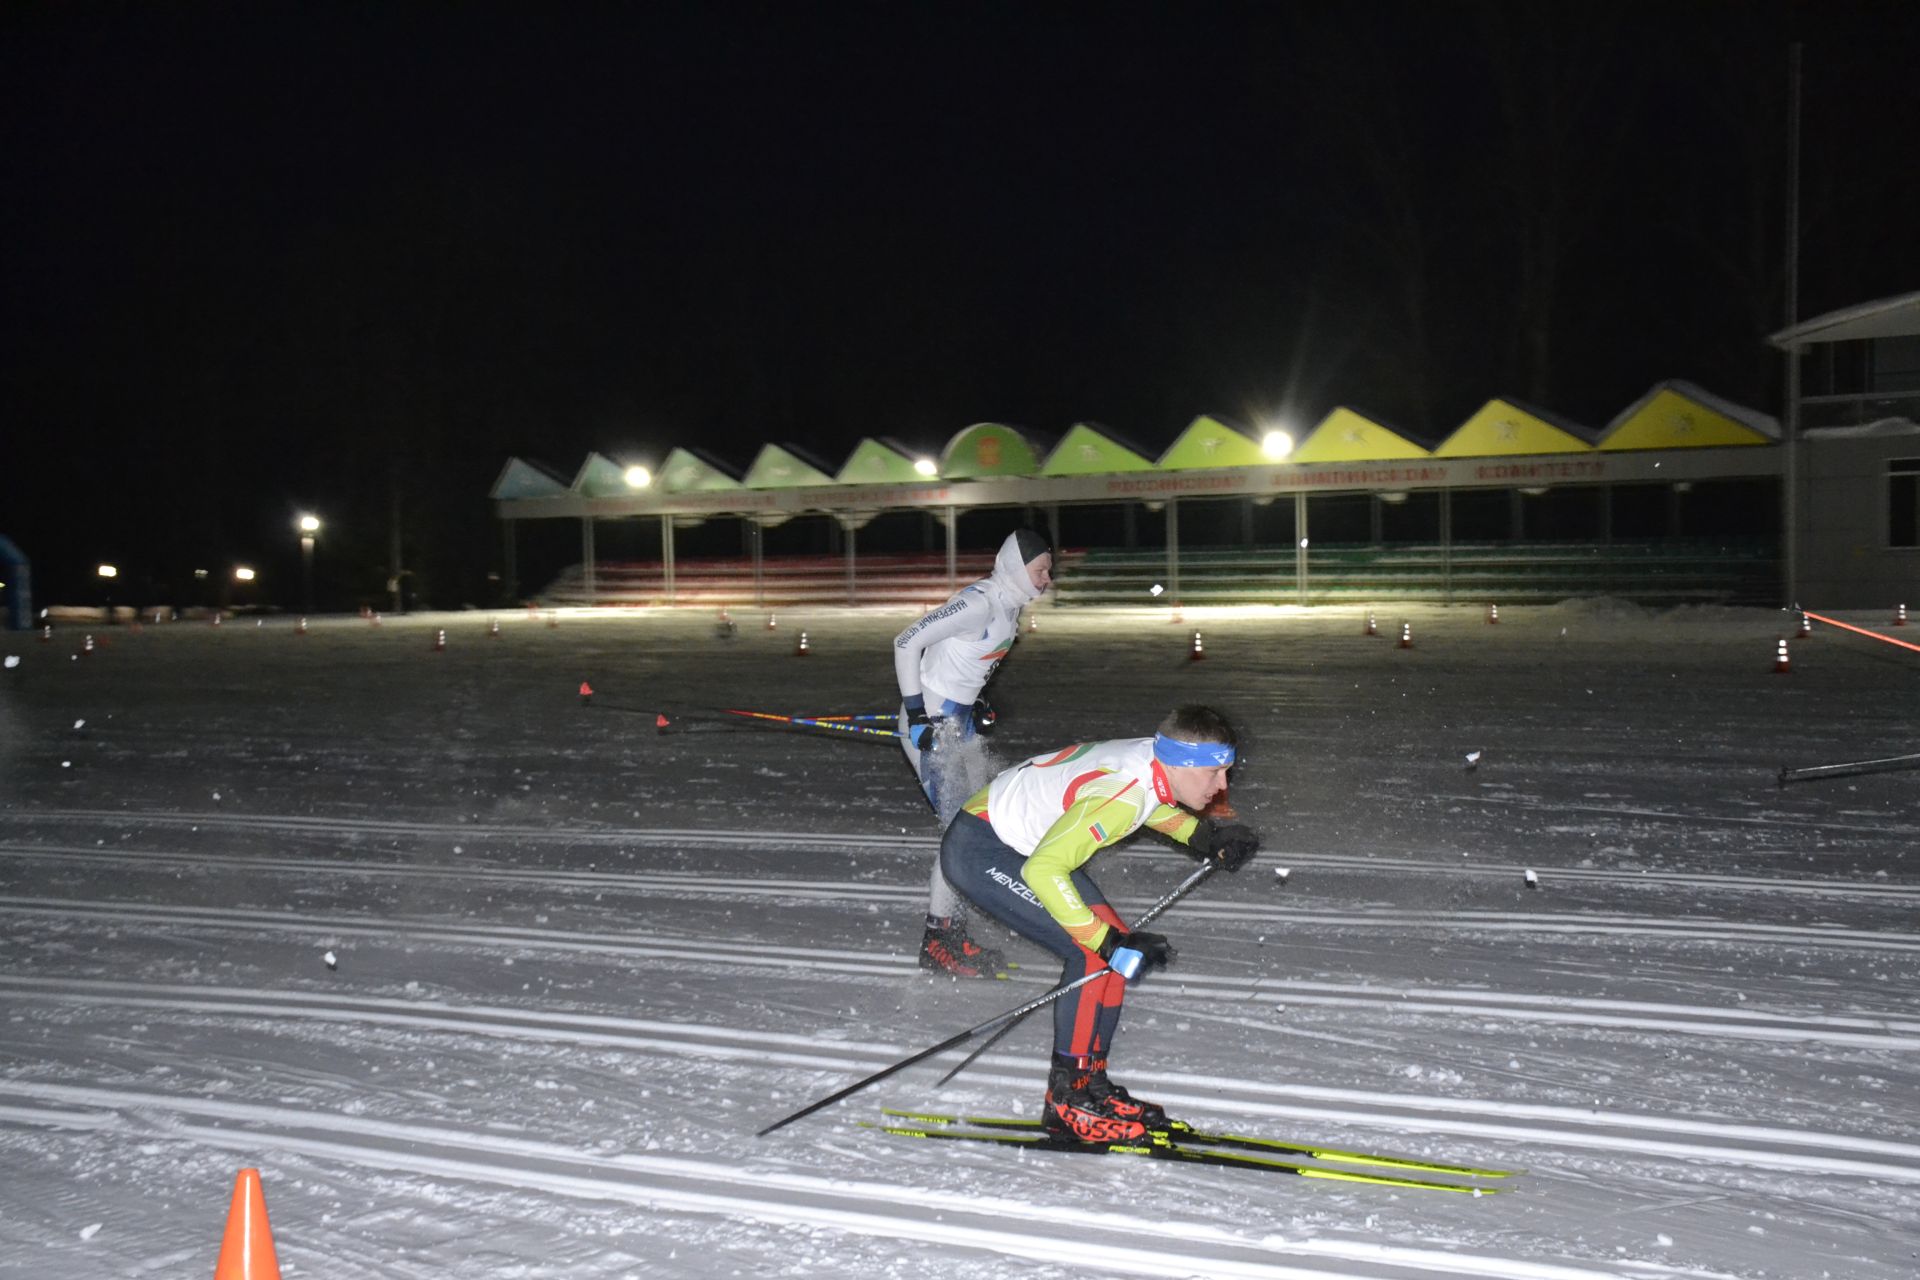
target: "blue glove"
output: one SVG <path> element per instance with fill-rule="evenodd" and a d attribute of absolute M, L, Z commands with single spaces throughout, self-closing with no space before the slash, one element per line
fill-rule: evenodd
<path fill-rule="evenodd" d="M 1112 969 L 1130 982 L 1141 973 L 1154 967 L 1170 965 L 1176 957 L 1175 949 L 1164 935 L 1142 931 L 1123 933 L 1117 929 L 1110 929 L 1098 952 Z"/>

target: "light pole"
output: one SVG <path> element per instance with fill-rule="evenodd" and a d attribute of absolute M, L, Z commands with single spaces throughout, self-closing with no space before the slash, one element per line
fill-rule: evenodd
<path fill-rule="evenodd" d="M 321 527 L 321 520 L 313 514 L 306 513 L 299 516 L 297 523 L 300 534 L 305 610 L 310 615 L 313 611 L 313 583 L 312 576 L 314 547 L 317 535 Z"/>
<path fill-rule="evenodd" d="M 110 625 L 114 622 L 114 616 L 112 598 L 113 586 L 118 574 L 117 565 L 102 563 L 97 566 L 97 575 L 102 585 L 104 601 L 104 622 Z"/>

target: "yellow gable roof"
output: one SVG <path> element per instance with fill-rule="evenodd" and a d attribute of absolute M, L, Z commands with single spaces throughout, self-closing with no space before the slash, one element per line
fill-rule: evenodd
<path fill-rule="evenodd" d="M 1332 411 L 1292 451 L 1288 460 L 1302 463 L 1351 462 L 1422 458 L 1430 456 L 1426 449 L 1389 428 L 1343 406 Z"/>
<path fill-rule="evenodd" d="M 1507 400 L 1495 399 L 1490 401 L 1458 428 L 1433 451 L 1435 457 L 1469 457 L 1531 455 L 1589 451 L 1590 445 L 1567 430 L 1551 423 L 1534 411 L 1524 409 Z"/>

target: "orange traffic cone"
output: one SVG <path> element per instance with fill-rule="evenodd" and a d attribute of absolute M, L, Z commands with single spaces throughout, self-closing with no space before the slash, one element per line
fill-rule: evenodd
<path fill-rule="evenodd" d="M 1201 633 L 1197 630 L 1192 633 L 1191 642 L 1190 661 L 1204 660 L 1205 656 Z"/>
<path fill-rule="evenodd" d="M 1410 622 L 1403 622 L 1403 631 L 1399 642 L 1398 647 L 1404 649 L 1410 649 L 1414 647 L 1413 641 L 1411 635 L 1411 626 Z"/>
<path fill-rule="evenodd" d="M 248 1168 L 240 1171 L 236 1179 L 222 1244 L 213 1280 L 280 1280 L 281 1275 L 274 1247 L 258 1169 Z"/>
<path fill-rule="evenodd" d="M 432 651 L 437 652 L 444 652 L 446 648 L 446 634 L 443 628 L 436 631 L 436 639 L 432 647 Z"/>
<path fill-rule="evenodd" d="M 1370 610 L 1367 615 L 1363 635 L 1371 637 L 1378 635 L 1375 616 L 1374 612 Z"/>
<path fill-rule="evenodd" d="M 809 650 L 808 634 L 803 630 L 799 635 L 794 656 L 801 657 L 808 656 Z"/>
<path fill-rule="evenodd" d="M 1203 818 L 1227 821 L 1232 821 L 1238 817 L 1237 811 L 1230 801 L 1228 793 L 1224 788 L 1200 813 Z"/>
<path fill-rule="evenodd" d="M 1777 641 L 1777 650 L 1775 663 L 1773 669 L 1776 674 L 1789 674 L 1791 669 L 1788 643 L 1786 639 L 1782 638 Z"/>
<path fill-rule="evenodd" d="M 583 681 L 579 687 L 579 696 L 581 700 L 581 705 L 585 706 L 589 705 L 594 692 L 591 688 L 589 682 Z"/>
<path fill-rule="evenodd" d="M 1486 619 L 1487 624 L 1492 625 L 1498 624 L 1499 617 L 1497 604 L 1490 603 L 1488 607 L 1488 611 Z"/>

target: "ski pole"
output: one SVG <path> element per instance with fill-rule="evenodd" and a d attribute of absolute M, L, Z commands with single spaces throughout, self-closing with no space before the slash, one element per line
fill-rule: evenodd
<path fill-rule="evenodd" d="M 1778 785 L 1784 787 L 1788 782 L 1878 772 L 1886 772 L 1920 767 L 1920 754 L 1795 768 L 1783 767 L 1778 774 Z"/>
<path fill-rule="evenodd" d="M 1920 652 L 1920 645 L 1892 637 L 1829 617 L 1808 611 L 1803 611 L 1806 617 L 1858 634 L 1916 652 Z"/>
<path fill-rule="evenodd" d="M 1207 861 L 1184 881 L 1148 909 L 1132 926 L 1133 931 L 1142 929 L 1175 903 L 1216 869 L 1217 864 Z M 1023 1014 L 1004 1025 L 937 1082 L 937 1086 L 946 1084 L 970 1065 L 1015 1028 L 1028 1014 Z"/>
<path fill-rule="evenodd" d="M 1061 985 L 993 1018 L 969 1028 L 821 1098 L 757 1131 L 755 1137 L 762 1137 L 913 1065 L 985 1032 L 992 1031 L 1020 1018 L 1109 973 L 1109 969 L 1102 967 L 1078 979 Z M 1205 879 L 1214 870 L 1214 864 L 1208 863 L 1198 869 L 1166 900 L 1167 904 Z"/>
<path fill-rule="evenodd" d="M 893 739 L 897 739 L 900 735 L 897 729 L 881 729 L 858 724 L 847 723 L 837 718 L 821 718 L 788 716 L 756 711 L 725 709 L 724 714 L 748 719 L 773 722 L 790 726 L 813 728 Z"/>

